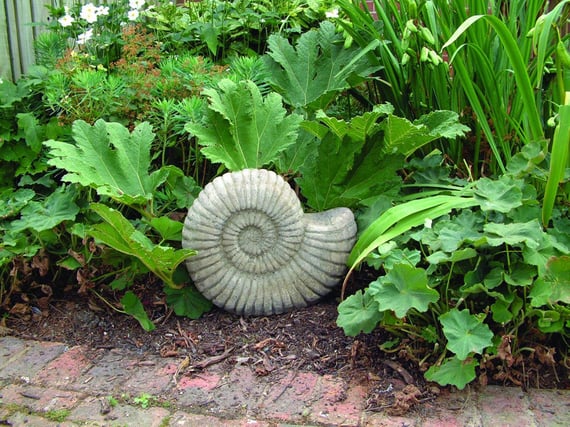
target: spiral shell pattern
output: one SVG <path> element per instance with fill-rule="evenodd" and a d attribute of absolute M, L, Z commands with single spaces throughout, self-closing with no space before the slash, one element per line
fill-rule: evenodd
<path fill-rule="evenodd" d="M 264 315 L 281 313 L 313 303 L 331 291 L 346 271 L 346 262 L 355 240 L 356 226 L 352 212 L 346 208 L 337 208 L 325 212 L 305 214 L 297 196 L 287 182 L 273 172 L 261 169 L 247 169 L 237 172 L 227 173 L 215 179 L 204 188 L 189 210 L 184 225 L 182 242 L 184 247 L 195 249 L 198 253 L 186 261 L 187 268 L 197 288 L 216 305 L 234 313 L 246 315 Z"/>

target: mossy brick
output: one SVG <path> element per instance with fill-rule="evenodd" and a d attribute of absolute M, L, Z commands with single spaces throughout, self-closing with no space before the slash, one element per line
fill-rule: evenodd
<path fill-rule="evenodd" d="M 115 426 L 133 426 L 156 427 L 164 426 L 166 421 L 170 416 L 170 411 L 165 408 L 159 407 L 142 408 L 130 405 L 117 405 L 110 408 L 109 412 L 101 410 L 103 406 L 101 399 L 105 399 L 105 397 L 89 397 L 83 401 L 73 409 L 67 419 L 74 422 L 83 424 L 88 422 L 88 425 Z"/>
<path fill-rule="evenodd" d="M 80 402 L 85 396 L 81 393 L 50 388 L 46 388 L 28 385 L 12 385 L 5 387 L 2 391 L 2 405 L 15 405 L 27 408 L 32 412 L 39 413 L 72 408 Z"/>

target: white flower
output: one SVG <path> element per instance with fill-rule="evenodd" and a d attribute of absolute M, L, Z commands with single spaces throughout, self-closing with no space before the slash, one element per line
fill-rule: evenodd
<path fill-rule="evenodd" d="M 107 6 L 98 6 L 97 9 L 96 13 L 98 16 L 101 15 L 105 15 L 105 16 L 109 15 L 109 7 Z"/>
<path fill-rule="evenodd" d="M 72 25 L 75 20 L 71 15 L 67 14 L 57 20 L 58 21 L 62 27 L 68 27 Z"/>
<path fill-rule="evenodd" d="M 129 6 L 131 9 L 135 9 L 137 10 L 141 8 L 145 4 L 145 0 L 129 0 Z"/>
<path fill-rule="evenodd" d="M 93 29 L 88 29 L 87 31 L 79 35 L 77 40 L 77 44 L 81 45 L 86 43 L 86 42 L 92 38 L 93 34 Z"/>
<path fill-rule="evenodd" d="M 97 16 L 98 7 L 97 7 L 91 3 L 90 3 L 83 5 L 80 13 L 80 17 L 89 23 L 93 23 L 97 21 Z"/>
<path fill-rule="evenodd" d="M 136 9 L 131 9 L 127 14 L 128 19 L 131 21 L 135 21 L 139 16 L 139 11 Z"/>
<path fill-rule="evenodd" d="M 328 19 L 334 19 L 339 17 L 339 11 L 338 9 L 334 9 L 325 13 L 325 17 Z"/>
<path fill-rule="evenodd" d="M 433 223 L 432 219 L 428 218 L 426 218 L 424 222 L 424 227 L 426 228 L 430 228 L 431 230 L 432 226 L 432 221 Z"/>

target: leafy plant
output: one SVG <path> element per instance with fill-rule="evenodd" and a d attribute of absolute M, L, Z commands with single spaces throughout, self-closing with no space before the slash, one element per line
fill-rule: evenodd
<path fill-rule="evenodd" d="M 263 98 L 257 85 L 249 80 L 237 83 L 228 79 L 220 81 L 217 89 L 206 89 L 203 93 L 209 97 L 209 108 L 205 115 L 202 123 L 188 123 L 184 129 L 196 136 L 204 148 L 200 151 L 213 162 L 222 163 L 231 171 L 247 168 L 260 168 L 275 162 L 279 153 L 295 142 L 297 129 L 302 117 L 296 114 L 288 114 L 282 105 L 282 98 L 276 93 L 270 93 Z"/>
<path fill-rule="evenodd" d="M 336 33 L 333 23 L 326 21 L 321 23 L 319 29 L 309 31 L 301 35 L 294 47 L 285 37 L 275 34 L 269 37 L 268 43 L 269 49 L 268 54 L 264 58 L 270 73 L 269 81 L 274 89 L 282 95 L 285 101 L 296 109 L 306 109 L 310 114 L 318 109 L 324 109 L 339 92 L 350 87 L 378 68 L 370 65 L 365 56 L 368 51 L 355 48 L 345 48 L 341 43 L 342 37 Z"/>
<path fill-rule="evenodd" d="M 137 227 L 118 210 L 103 203 L 91 203 L 90 209 L 104 221 L 86 227 L 85 233 L 116 251 L 136 260 L 162 280 L 166 287 L 181 288 L 188 277 L 184 269 L 179 267 L 184 260 L 195 253 L 189 249 L 179 249 L 162 244 L 167 241 L 180 241 L 182 224 L 163 216 L 157 216 L 154 203 L 160 187 L 166 182 L 171 173 L 178 177 L 182 176 L 181 171 L 169 165 L 150 173 L 151 161 L 150 153 L 154 135 L 149 123 L 141 123 L 131 132 L 119 123 L 109 123 L 99 120 L 93 126 L 81 121 L 75 121 L 73 128 L 73 136 L 76 144 L 52 140 L 44 142 L 52 159 L 47 162 L 66 171 L 61 180 L 76 183 L 95 189 L 102 199 L 109 197 L 117 204 L 135 209 L 150 227 L 161 236 L 161 242 L 155 243 L 152 232 L 146 227 Z M 177 314 L 198 317 L 212 306 L 193 288 L 177 295 L 184 300 L 180 306 L 174 297 L 169 298 L 177 307 Z M 124 311 L 134 316 L 146 330 L 154 328 L 140 301 L 132 292 L 127 292 L 121 301 Z M 136 268 L 131 275 L 138 274 L 145 271 Z M 176 196 L 175 190 L 171 195 Z"/>
<path fill-rule="evenodd" d="M 570 312 L 567 307 L 570 289 L 566 276 L 570 243 L 567 225 L 567 207 L 560 207 L 554 219 L 554 227 L 543 231 L 538 220 L 541 209 L 536 202 L 536 189 L 525 181 L 536 174 L 542 175 L 540 168 L 532 162 L 541 146 L 536 142 L 533 150 L 529 149 L 515 156 L 507 174 L 496 180 L 484 178 L 462 187 L 449 186 L 435 194 L 431 190 L 425 195 L 414 195 L 414 199 L 389 208 L 361 234 L 348 261 L 353 269 L 363 260 L 374 268 L 383 270 L 384 274 L 362 291 L 350 296 L 340 304 L 337 322 L 349 335 L 372 331 L 376 324 L 398 336 L 406 333 L 426 343 L 438 343 L 419 363 L 431 365 L 425 374 L 426 378 L 444 385 L 451 384 L 461 388 L 476 378 L 476 369 L 483 360 L 499 364 L 507 371 L 513 364 L 505 359 L 527 350 L 527 341 L 535 340 L 526 326 L 533 321 L 543 333 L 555 333 L 566 339 L 570 333 Z M 428 159 L 422 162 L 414 161 L 420 189 L 424 178 L 438 176 L 437 164 Z M 497 349 L 503 337 L 513 337 L 512 354 Z M 518 166 L 525 162 L 526 168 L 523 174 Z M 444 184 L 430 184 L 430 189 Z"/>
<path fill-rule="evenodd" d="M 309 157 L 300 168 L 302 175 L 297 181 L 308 205 L 317 210 L 322 210 L 340 206 L 356 207 L 368 204 L 380 195 L 395 195 L 398 191 L 401 181 L 396 172 L 402 167 L 404 158 L 420 147 L 436 139 L 443 137 L 452 138 L 463 134 L 467 128 L 459 124 L 455 112 L 439 111 L 423 116 L 413 123 L 405 119 L 395 116 L 391 105 L 376 106 L 372 111 L 355 117 L 349 122 L 330 117 L 321 111 L 317 112 L 315 121 L 304 122 L 302 127 L 320 141 L 314 154 Z"/>

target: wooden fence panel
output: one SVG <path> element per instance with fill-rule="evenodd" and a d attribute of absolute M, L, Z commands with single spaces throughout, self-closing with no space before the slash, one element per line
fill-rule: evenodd
<path fill-rule="evenodd" d="M 59 6 L 66 4 L 73 4 L 75 0 L 0 0 L 0 78 L 14 81 L 24 74 L 35 61 L 34 46 L 34 41 L 42 29 L 40 23 L 47 23 L 49 15 L 46 5 Z"/>

